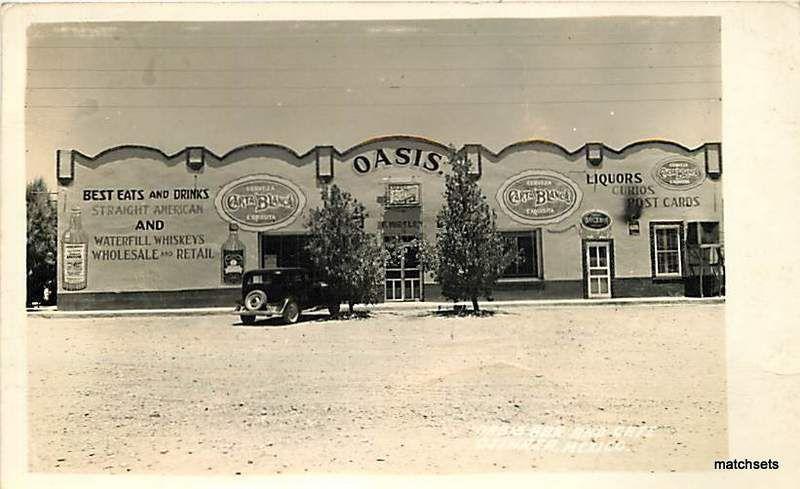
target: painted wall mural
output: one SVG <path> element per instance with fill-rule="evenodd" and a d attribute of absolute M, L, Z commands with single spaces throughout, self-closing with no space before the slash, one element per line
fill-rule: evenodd
<path fill-rule="evenodd" d="M 303 191 L 293 183 L 283 178 L 266 174 L 258 174 L 243 177 L 226 184 L 217 194 L 215 201 L 215 206 L 220 216 L 228 222 L 238 224 L 242 229 L 250 231 L 266 231 L 283 227 L 295 220 L 305 207 L 306 199 Z"/>
<path fill-rule="evenodd" d="M 657 165 L 653 172 L 653 176 L 657 183 L 663 187 L 672 190 L 686 190 L 696 187 L 702 183 L 705 177 L 705 172 L 699 165 L 692 161 L 687 159 L 671 159 Z"/>
<path fill-rule="evenodd" d="M 553 171 L 545 170 L 529 170 L 514 176 L 508 180 L 499 188 L 496 198 L 501 208 L 513 219 L 519 222 L 536 225 L 548 224 L 560 221 L 567 217 L 579 207 L 582 197 L 582 191 L 576 183 L 564 175 Z"/>

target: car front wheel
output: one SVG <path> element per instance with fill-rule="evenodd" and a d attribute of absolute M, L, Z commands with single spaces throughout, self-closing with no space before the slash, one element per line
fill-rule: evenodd
<path fill-rule="evenodd" d="M 282 317 L 285 323 L 289 324 L 293 324 L 297 322 L 300 316 L 300 310 L 299 306 L 295 300 L 291 299 L 286 303 L 284 308 Z"/>

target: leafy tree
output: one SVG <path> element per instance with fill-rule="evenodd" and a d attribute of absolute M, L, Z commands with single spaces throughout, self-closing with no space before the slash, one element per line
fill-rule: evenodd
<path fill-rule="evenodd" d="M 341 302 L 347 302 L 351 313 L 355 303 L 373 303 L 377 302 L 383 279 L 383 268 L 386 257 L 382 247 L 374 237 L 364 231 L 364 220 L 367 216 L 364 206 L 349 194 L 334 184 L 321 190 L 322 206 L 311 210 L 307 225 L 310 230 L 310 237 L 306 248 L 309 252 L 316 276 L 328 283 L 331 293 Z"/>
<path fill-rule="evenodd" d="M 47 185 L 41 177 L 26 185 L 27 234 L 27 304 L 34 302 L 43 302 L 44 288 L 49 288 L 52 300 L 56 292 L 56 275 L 57 211 L 55 203 L 51 200 Z"/>
<path fill-rule="evenodd" d="M 351 281 L 353 286 L 347 299 L 350 312 L 352 312 L 354 303 L 373 304 L 379 301 L 383 287 L 386 254 L 374 236 L 365 235 L 358 248 L 358 256 L 352 269 Z"/>
<path fill-rule="evenodd" d="M 435 256 L 433 269 L 445 297 L 454 301 L 465 299 L 471 300 L 474 312 L 479 312 L 478 298 L 490 296 L 496 282 L 506 268 L 515 258 L 505 240 L 496 228 L 496 214 L 487 201 L 478 183 L 469 173 L 470 161 L 453 155 L 449 162 L 451 170 L 445 177 L 444 204 L 437 217 L 437 233 L 433 253 L 426 253 L 429 264 Z"/>

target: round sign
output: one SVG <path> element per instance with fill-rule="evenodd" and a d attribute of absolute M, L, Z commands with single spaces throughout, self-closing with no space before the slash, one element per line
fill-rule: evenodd
<path fill-rule="evenodd" d="M 497 199 L 500 206 L 507 215 L 516 221 L 528 224 L 546 224 L 561 221 L 577 209 L 583 196 L 577 184 L 562 174 L 546 170 L 529 170 L 508 179 L 498 190 Z"/>
<path fill-rule="evenodd" d="M 282 178 L 264 174 L 249 176 L 232 181 L 221 188 L 215 199 L 215 206 L 220 216 L 226 221 L 238 224 L 242 229 L 250 231 L 263 231 L 283 227 L 293 222 L 303 209 L 305 205 L 305 197 L 300 189 L 291 182 Z"/>
<path fill-rule="evenodd" d="M 697 163 L 692 161 L 683 159 L 676 160 L 672 159 L 661 163 L 654 169 L 653 176 L 659 185 L 665 188 L 675 190 L 683 190 L 692 188 L 701 184 L 705 177 L 704 172 Z"/>
<path fill-rule="evenodd" d="M 608 228 L 611 224 L 611 217 L 603 211 L 593 210 L 595 211 L 589 211 L 583 214 L 581 218 L 581 223 L 585 228 L 595 230 L 602 230 Z"/>

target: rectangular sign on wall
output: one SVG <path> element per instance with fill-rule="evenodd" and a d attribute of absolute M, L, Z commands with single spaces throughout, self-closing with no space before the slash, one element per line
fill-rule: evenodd
<path fill-rule="evenodd" d="M 387 185 L 385 205 L 388 207 L 410 207 L 420 205 L 420 185 L 416 183 L 393 183 Z"/>

